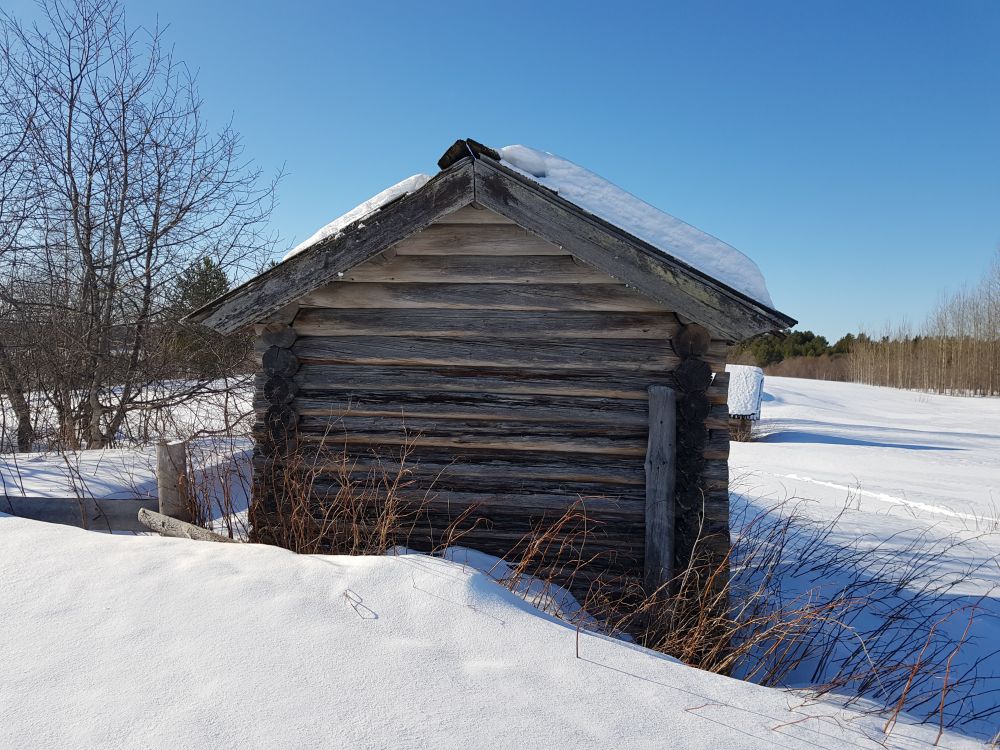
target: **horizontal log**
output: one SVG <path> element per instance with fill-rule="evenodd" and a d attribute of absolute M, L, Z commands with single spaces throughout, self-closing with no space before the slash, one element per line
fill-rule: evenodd
<path fill-rule="evenodd" d="M 0 512 L 33 520 L 79 527 L 99 531 L 146 532 L 146 527 L 138 521 L 138 512 L 143 509 L 156 510 L 159 506 L 157 498 L 126 499 L 60 498 L 5 496 L 0 497 Z"/>
<path fill-rule="evenodd" d="M 728 427 L 725 429 L 713 429 L 709 430 L 709 439 L 702 456 L 707 460 L 723 460 L 728 459 L 730 451 L 730 445 Z"/>
<path fill-rule="evenodd" d="M 549 256 L 568 255 L 567 251 L 540 238 L 513 223 L 471 225 L 454 223 L 448 224 L 438 223 L 396 244 L 393 248 L 397 255 L 485 255 L 508 256 Z"/>
<path fill-rule="evenodd" d="M 441 217 L 432 226 L 455 224 L 506 224 L 516 226 L 512 221 L 491 211 L 472 205 L 468 205 Z"/>
<path fill-rule="evenodd" d="M 728 393 L 729 375 L 720 369 L 715 371 L 714 377 L 712 383 L 705 391 L 710 403 L 714 405 L 728 405 Z"/>
<path fill-rule="evenodd" d="M 647 400 L 647 386 L 654 383 L 671 384 L 670 374 L 635 373 L 597 367 L 589 370 L 532 370 L 520 368 L 412 367 L 389 365 L 319 364 L 305 363 L 295 377 L 302 395 L 309 396 L 330 389 L 343 389 L 367 392 L 403 392 L 420 391 L 443 392 L 470 392 L 557 395 Z M 726 404 L 726 390 L 709 394 L 719 403 Z"/>
<path fill-rule="evenodd" d="M 612 485 L 595 482 L 565 481 L 553 480 L 547 477 L 518 478 L 510 476 L 492 477 L 459 475 L 450 471 L 432 472 L 422 466 L 409 469 L 400 477 L 406 492 L 421 495 L 428 493 L 432 499 L 441 493 L 467 493 L 484 501 L 495 498 L 502 506 L 504 497 L 525 495 L 563 496 L 565 502 L 569 503 L 579 498 L 601 499 L 617 503 L 617 512 L 634 515 L 641 512 L 644 494 L 644 489 L 634 486 Z M 320 494 L 331 491 L 335 494 L 346 485 L 354 492 L 379 492 L 380 482 L 378 476 L 364 475 L 355 480 L 338 474 L 321 473 L 313 477 L 314 487 Z"/>
<path fill-rule="evenodd" d="M 440 256 L 410 255 L 379 256 L 345 272 L 338 282 L 417 283 L 438 283 L 444 281 L 451 283 L 488 284 L 556 284 L 575 285 L 592 284 L 605 285 L 614 281 L 610 276 L 567 255 L 519 256 L 456 255 Z"/>
<path fill-rule="evenodd" d="M 382 336 L 482 338 L 503 339 L 575 338 L 598 339 L 650 339 L 666 343 L 679 328 L 672 313 L 568 311 L 553 312 L 537 311 L 483 310 L 471 315 L 466 311 L 419 309 L 415 310 L 377 309 L 348 310 L 331 308 L 304 308 L 295 320 L 295 331 L 301 336 Z"/>
<path fill-rule="evenodd" d="M 728 406 L 724 404 L 715 404 L 710 406 L 710 410 L 708 416 L 704 421 L 705 426 L 714 429 L 720 429 L 729 426 Z"/>
<path fill-rule="evenodd" d="M 637 495 L 627 496 L 608 495 L 597 492 L 546 491 L 542 486 L 537 492 L 518 492 L 515 488 L 508 492 L 483 491 L 463 489 L 458 484 L 425 490 L 414 485 L 400 492 L 416 508 L 420 508 L 433 515 L 451 511 L 456 517 L 470 508 L 494 518 L 509 517 L 525 520 L 532 514 L 542 513 L 560 516 L 578 504 L 581 511 L 596 522 L 605 517 L 610 528 L 612 524 L 642 524 L 644 511 L 643 502 Z M 336 496 L 340 486 L 335 482 L 328 482 L 320 480 L 313 485 L 318 504 L 324 503 L 322 498 Z"/>
<path fill-rule="evenodd" d="M 529 421 L 643 427 L 647 424 L 647 406 L 645 401 L 584 397 L 567 397 L 535 395 L 414 391 L 393 393 L 350 391 L 311 391 L 308 396 L 300 395 L 292 401 L 292 409 L 304 416 L 376 416 L 431 419 L 489 420 L 510 419 Z M 728 424 L 728 412 L 724 418 Z"/>
<path fill-rule="evenodd" d="M 537 310 L 541 311 L 584 310 L 662 312 L 666 309 L 622 284 L 477 284 L 451 283 L 415 284 L 383 283 L 347 284 L 338 282 L 319 288 L 304 295 L 298 302 L 304 307 L 325 307 L 347 309 L 378 308 L 495 310 Z"/>
<path fill-rule="evenodd" d="M 674 374 L 678 387 L 682 392 L 693 392 L 704 391 L 712 384 L 713 372 L 711 365 L 702 359 L 692 357 L 684 360 L 676 367 Z"/>
<path fill-rule="evenodd" d="M 296 336 L 295 330 L 287 325 L 272 323 L 262 326 L 262 331 L 258 334 L 259 344 L 262 350 L 272 346 L 287 349 L 293 344 Z"/>
<path fill-rule="evenodd" d="M 300 427 L 298 437 L 300 444 L 323 444 L 329 448 L 345 446 L 402 446 L 417 445 L 428 447 L 509 451 L 542 451 L 556 453 L 597 454 L 621 456 L 644 456 L 645 438 L 616 439 L 608 437 L 594 437 L 537 435 L 524 432 L 512 435 L 501 431 L 495 434 L 454 429 L 447 430 L 442 434 L 431 434 L 414 432 L 386 431 L 365 432 L 353 429 L 349 431 L 328 429 L 326 425 L 319 430 Z"/>
<path fill-rule="evenodd" d="M 518 452 L 503 453 L 465 449 L 451 451 L 418 445 L 401 455 L 399 450 L 376 451 L 363 447 L 353 449 L 321 452 L 303 447 L 296 460 L 327 474 L 345 473 L 353 478 L 372 475 L 380 479 L 394 476 L 402 470 L 411 470 L 434 476 L 444 473 L 457 476 L 496 479 L 512 476 L 529 479 L 536 478 L 548 481 L 591 482 L 609 485 L 644 486 L 644 474 L 642 462 L 629 457 L 589 455 L 582 459 L 563 453 Z M 265 468 L 272 459 L 265 456 L 254 458 L 255 467 Z M 284 466 L 285 462 L 279 458 L 276 466 Z"/>
<path fill-rule="evenodd" d="M 590 339 L 559 340 L 554 339 L 496 341 L 480 339 L 446 339 L 426 337 L 401 338 L 393 337 L 335 337 L 303 336 L 296 340 L 293 350 L 300 361 L 316 363 L 381 364 L 410 366 L 515 367 L 531 368 L 592 369 L 599 367 L 630 372 L 645 371 L 665 374 L 674 370 L 679 362 L 667 343 L 652 346 L 649 341 L 629 339 L 613 340 Z"/>
<path fill-rule="evenodd" d="M 538 554 L 540 561 L 548 560 L 552 562 L 561 559 L 565 564 L 599 555 L 602 559 L 599 564 L 609 569 L 619 571 L 626 570 L 642 560 L 643 552 L 640 545 L 633 542 L 631 536 L 604 534 L 595 528 L 585 542 L 579 532 L 552 534 L 552 543 L 548 554 Z M 529 525 L 515 530 L 501 529 L 480 526 L 466 530 L 458 530 L 451 539 L 451 544 L 468 547 L 501 557 L 510 553 L 513 559 L 517 559 L 524 551 L 525 546 L 536 536 Z M 445 516 L 436 518 L 429 524 L 416 524 L 399 529 L 395 536 L 408 547 L 416 549 L 429 549 L 442 545 L 450 522 L 455 519 Z M 359 525 L 355 528 L 359 536 L 379 533 L 377 524 Z M 316 517 L 315 522 L 322 523 L 322 517 Z M 422 545 L 416 542 L 421 538 L 426 542 Z"/>
<path fill-rule="evenodd" d="M 407 418 L 396 415 L 372 417 L 350 414 L 341 417 L 303 416 L 298 420 L 299 433 L 327 434 L 336 439 L 345 434 L 349 437 L 355 431 L 368 433 L 381 432 L 412 436 L 439 437 L 462 434 L 467 435 L 505 435 L 512 441 L 519 441 L 528 437 L 558 436 L 567 438 L 579 438 L 584 441 L 594 438 L 613 441 L 632 441 L 646 438 L 646 425 L 619 425 L 613 429 L 595 430 L 593 425 L 585 424 L 529 422 L 506 418 L 486 420 L 435 419 L 418 417 Z"/>

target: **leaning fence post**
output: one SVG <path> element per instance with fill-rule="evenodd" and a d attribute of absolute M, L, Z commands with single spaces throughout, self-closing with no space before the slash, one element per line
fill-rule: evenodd
<path fill-rule="evenodd" d="M 192 522 L 191 511 L 186 495 L 185 487 L 187 464 L 187 443 L 184 441 L 160 442 L 156 448 L 159 512 L 164 515 L 188 522 Z"/>

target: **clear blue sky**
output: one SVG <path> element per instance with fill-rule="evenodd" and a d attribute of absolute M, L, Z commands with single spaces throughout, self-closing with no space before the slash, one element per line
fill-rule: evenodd
<path fill-rule="evenodd" d="M 471 137 L 496 147 L 519 142 L 565 156 L 744 251 L 761 265 L 777 307 L 831 339 L 862 325 L 878 329 L 888 320 L 919 322 L 941 293 L 980 278 L 1000 244 L 1000 1 L 920 2 L 604 2 L 600 3 L 262 2 L 125 2 L 131 21 L 148 24 L 158 13 L 179 56 L 197 70 L 209 117 L 221 121 L 232 116 L 250 155 L 267 169 L 286 168 L 274 224 L 289 244 L 303 239 L 326 222 L 406 175 L 434 171 L 436 158 L 457 137 Z M 5 2 L 18 15 L 35 15 L 29 1 Z"/>

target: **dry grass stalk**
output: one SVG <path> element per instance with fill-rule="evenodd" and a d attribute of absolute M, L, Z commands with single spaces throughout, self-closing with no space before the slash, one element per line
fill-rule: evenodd
<path fill-rule="evenodd" d="M 972 696 L 999 692 L 977 671 L 986 657 L 973 658 L 956 669 L 958 655 L 970 636 L 978 607 L 961 603 L 951 592 L 962 577 L 938 572 L 941 561 L 961 553 L 962 539 L 946 544 L 920 533 L 881 540 L 837 541 L 835 534 L 840 516 L 819 524 L 803 518 L 792 504 L 757 510 L 734 495 L 734 541 L 726 558 L 710 564 L 697 548 L 692 563 L 654 593 L 642 590 L 637 576 L 613 575 L 614 553 L 600 544 L 602 529 L 589 518 L 586 499 L 571 500 L 562 513 L 540 519 L 498 563 L 492 575 L 510 590 L 579 627 L 628 636 L 640 644 L 675 657 L 693 666 L 771 686 L 805 686 L 814 697 L 837 693 L 848 705 L 867 697 L 887 708 L 886 731 L 891 730 L 903 710 L 938 724 L 940 731 L 967 723 L 995 719 L 1000 710 L 995 704 L 973 711 L 965 706 Z M 410 537 L 419 526 L 421 545 L 440 555 L 488 521 L 475 506 L 467 507 L 434 535 L 434 543 L 427 548 L 428 506 L 434 487 L 415 487 L 410 464 L 415 441 L 410 439 L 390 461 L 377 461 L 367 473 L 360 472 L 356 461 L 332 446 L 286 456 L 278 465 L 278 512 L 251 508 L 252 523 L 267 530 L 267 540 L 301 553 L 381 554 L 398 546 L 410 546 Z M 961 637 L 952 637 L 944 624 L 962 613 L 970 618 Z M 564 590 L 573 590 L 581 607 L 566 607 Z"/>

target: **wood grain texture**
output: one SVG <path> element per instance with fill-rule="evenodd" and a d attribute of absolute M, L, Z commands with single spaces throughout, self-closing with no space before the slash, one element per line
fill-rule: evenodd
<path fill-rule="evenodd" d="M 554 437 L 560 439 L 575 439 L 582 443 L 626 442 L 631 445 L 645 441 L 647 432 L 645 423 L 619 424 L 614 429 L 600 430 L 590 423 L 527 421 L 517 419 L 515 415 L 502 415 L 498 418 L 463 419 L 443 419 L 420 416 L 361 416 L 351 413 L 337 417 L 299 415 L 289 410 L 279 414 L 294 414 L 300 433 L 329 433 L 335 440 L 342 436 L 350 438 L 354 432 L 363 433 L 384 432 L 390 434 L 408 435 L 415 439 L 419 435 L 420 439 L 456 435 L 476 436 L 483 435 L 498 439 L 506 437 L 509 443 L 519 443 L 529 438 Z M 271 406 L 267 414 L 276 413 L 274 420 L 282 426 L 290 426 L 278 415 L 281 407 Z"/>
<path fill-rule="evenodd" d="M 504 219 L 505 223 L 471 225 L 467 224 L 448 224 L 436 223 L 392 246 L 398 255 L 458 255 L 462 256 L 477 255 L 508 256 L 568 256 L 567 251 L 540 238 Z M 497 216 L 491 212 L 477 211 Z"/>
<path fill-rule="evenodd" d="M 416 309 L 569 311 L 573 310 L 663 312 L 663 307 L 621 284 L 465 284 L 443 281 L 432 284 L 410 284 L 378 283 L 352 284 L 336 283 L 320 287 L 302 296 L 302 307 L 322 307 L 338 309 L 393 308 Z"/>
<path fill-rule="evenodd" d="M 614 281 L 607 274 L 575 260 L 567 255 L 522 256 L 518 257 L 474 255 L 397 255 L 390 258 L 376 258 L 350 269 L 336 282 L 377 283 L 437 283 L 444 279 L 451 283 L 496 284 L 596 284 L 605 285 Z"/>
<path fill-rule="evenodd" d="M 558 434 L 551 430 L 544 434 L 522 428 L 511 435 L 511 423 L 492 423 L 496 429 L 464 423 L 460 426 L 451 426 L 446 430 L 436 430 L 432 424 L 423 429 L 414 428 L 405 430 L 391 429 L 393 425 L 377 424 L 375 431 L 363 431 L 355 424 L 343 425 L 331 424 L 326 420 L 312 422 L 306 419 L 299 426 L 298 439 L 301 444 L 320 443 L 329 448 L 344 446 L 403 446 L 418 443 L 422 446 L 464 450 L 468 449 L 588 454 L 643 457 L 646 452 L 646 436 L 629 435 L 621 436 L 608 435 L 574 434 L 568 430 Z"/>
<path fill-rule="evenodd" d="M 183 441 L 164 442 L 156 444 L 156 472 L 159 513 L 184 521 L 190 522 L 193 518 L 186 491 L 188 464 L 187 442 Z"/>
<path fill-rule="evenodd" d="M 540 338 L 643 339 L 658 341 L 665 347 L 678 328 L 673 314 L 652 312 L 538 311 L 480 310 L 471 315 L 463 310 L 407 309 L 356 309 L 304 308 L 295 321 L 295 331 L 302 336 L 384 336 L 470 338 L 522 338 L 535 340 Z"/>
<path fill-rule="evenodd" d="M 445 214 L 435 221 L 435 225 L 468 224 L 478 224 L 483 225 L 500 224 L 515 225 L 512 221 L 496 213 L 483 208 L 474 203 Z"/>
<path fill-rule="evenodd" d="M 503 394 L 527 394 L 614 398 L 634 400 L 646 400 L 648 385 L 656 383 L 667 385 L 673 383 L 669 373 L 624 372 L 596 363 L 589 369 L 531 369 L 520 367 L 408 366 L 337 363 L 329 364 L 306 362 L 294 376 L 303 396 L 337 390 L 355 390 L 365 392 L 477 392 Z M 726 404 L 725 390 L 712 393 L 715 403 Z"/>
<path fill-rule="evenodd" d="M 513 478 L 519 482 L 536 480 L 549 483 L 574 482 L 606 485 L 605 494 L 618 494 L 622 486 L 642 489 L 646 485 L 643 465 L 629 457 L 588 455 L 583 461 L 571 454 L 533 452 L 529 453 L 482 451 L 467 449 L 450 451 L 417 444 L 405 455 L 360 447 L 353 450 L 330 452 L 303 451 L 303 458 L 323 477 L 330 481 L 336 476 L 345 476 L 356 482 L 371 476 L 376 482 L 404 471 L 408 477 L 454 477 L 466 480 L 482 480 L 484 485 Z M 254 459 L 254 468 L 270 466 L 273 461 L 262 456 Z"/>
<path fill-rule="evenodd" d="M 515 419 L 520 421 L 588 424 L 612 427 L 642 427 L 646 425 L 647 407 L 644 401 L 587 397 L 570 397 L 468 392 L 438 393 L 423 391 L 386 393 L 353 391 L 347 392 L 310 393 L 308 397 L 300 396 L 293 401 L 292 408 L 302 416 L 340 417 L 345 416 L 381 416 L 406 419 L 479 420 Z"/>
<path fill-rule="evenodd" d="M 235 540 L 170 516 L 143 508 L 138 511 L 138 521 L 142 526 L 163 536 L 177 538 L 182 538 L 194 540 L 228 543 L 233 543 Z"/>
<path fill-rule="evenodd" d="M 646 340 L 554 339 L 497 341 L 489 339 L 453 339 L 430 337 L 324 337 L 304 336 L 297 339 L 292 351 L 301 362 L 413 366 L 518 367 L 537 369 L 592 369 L 596 363 L 618 371 L 659 373 L 670 372 L 678 365 L 676 357 L 667 345 L 653 346 Z"/>
<path fill-rule="evenodd" d="M 263 353 L 262 360 L 262 370 L 266 375 L 287 378 L 293 376 L 300 366 L 299 360 L 291 350 L 270 345 Z"/>
<path fill-rule="evenodd" d="M 644 583 L 647 593 L 652 594 L 672 578 L 674 546 L 674 504 L 676 429 L 675 394 L 673 390 L 659 386 L 651 386 L 649 390 L 648 431 L 647 450 L 645 460 L 645 532 Z"/>

